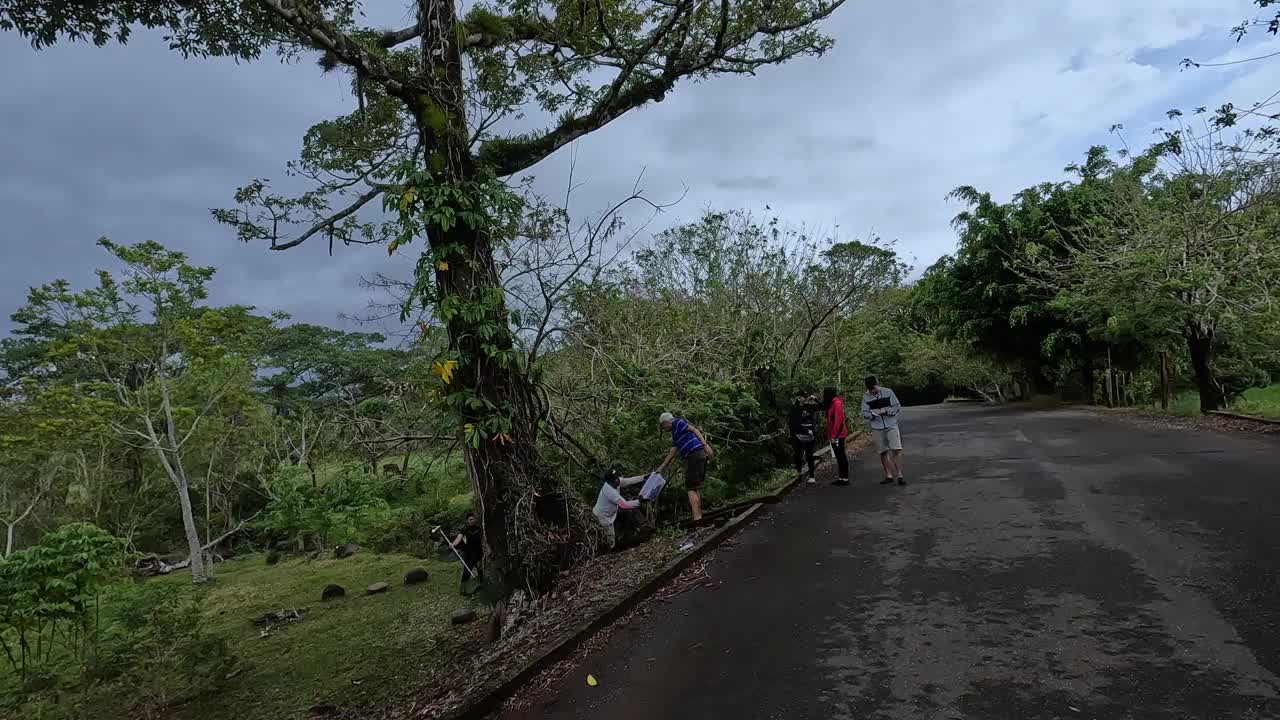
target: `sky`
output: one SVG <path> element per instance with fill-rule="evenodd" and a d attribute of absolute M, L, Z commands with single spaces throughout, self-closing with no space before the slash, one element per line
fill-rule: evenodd
<path fill-rule="evenodd" d="M 1031 184 L 1055 179 L 1092 144 L 1117 144 L 1108 129 L 1122 123 L 1130 146 L 1145 146 L 1168 108 L 1247 106 L 1276 92 L 1271 61 L 1183 71 L 1179 60 L 1237 59 L 1280 49 L 1280 40 L 1258 33 L 1236 45 L 1229 28 L 1259 12 L 1249 0 L 1076 0 L 938 0 L 926 4 L 850 0 L 824 24 L 837 46 L 821 58 L 804 58 L 748 76 L 682 83 L 661 103 L 645 105 L 545 160 L 532 170 L 539 191 L 563 197 L 571 164 L 576 184 L 570 210 L 591 216 L 630 194 L 638 177 L 647 197 L 657 202 L 681 201 L 653 221 L 642 236 L 695 218 L 706 209 L 744 209 L 831 231 L 844 240 L 877 233 L 921 270 L 956 246 L 950 219 L 962 208 L 944 198 L 957 185 L 973 185 L 1003 199 Z M 12 327 L 6 316 L 23 302 L 28 287 L 62 277 L 83 287 L 108 260 L 94 242 L 104 234 L 121 244 L 154 239 L 220 271 L 212 284 L 213 301 L 287 312 L 298 320 L 358 329 L 345 315 L 360 314 L 371 298 L 359 281 L 378 272 L 404 275 L 413 265 L 410 255 L 388 256 L 382 248 L 338 247 L 332 258 L 319 241 L 283 253 L 238 242 L 232 231 L 212 221 L 208 208 L 230 206 L 232 191 L 254 177 L 279 179 L 310 124 L 349 111 L 353 104 L 344 79 L 322 75 L 312 63 L 184 61 L 153 34 L 138 33 L 127 47 L 64 44 L 37 53 L 17 35 L 0 32 L 0 244 L 0 333 Z M 405 5 L 398 0 L 367 2 L 370 16 L 397 26 Z"/>

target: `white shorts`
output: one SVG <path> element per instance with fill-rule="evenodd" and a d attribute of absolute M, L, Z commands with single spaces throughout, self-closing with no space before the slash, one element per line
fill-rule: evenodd
<path fill-rule="evenodd" d="M 895 427 L 883 430 L 879 429 L 873 429 L 872 432 L 877 449 L 880 454 L 893 450 L 898 451 L 902 450 L 902 446 L 899 428 Z"/>

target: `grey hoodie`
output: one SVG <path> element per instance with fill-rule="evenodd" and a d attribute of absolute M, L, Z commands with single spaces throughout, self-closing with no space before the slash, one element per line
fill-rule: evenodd
<path fill-rule="evenodd" d="M 878 395 L 873 394 L 869 391 L 864 392 L 861 407 L 861 416 L 868 421 L 873 430 L 887 430 L 898 426 L 898 416 L 901 406 L 895 394 L 891 389 L 881 386 Z M 874 400 L 887 397 L 890 401 L 890 405 L 884 409 L 884 415 L 873 415 L 869 403 Z"/>

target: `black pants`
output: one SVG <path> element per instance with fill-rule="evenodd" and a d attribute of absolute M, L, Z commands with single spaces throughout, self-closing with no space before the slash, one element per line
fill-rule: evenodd
<path fill-rule="evenodd" d="M 845 438 L 836 438 L 830 442 L 835 459 L 837 463 L 838 471 L 838 477 L 843 480 L 849 479 L 849 467 L 848 460 L 845 448 Z"/>
<path fill-rule="evenodd" d="M 480 565 L 482 558 L 478 558 L 466 557 L 462 572 L 460 584 L 460 588 L 462 592 L 466 593 L 466 585 L 468 581 L 474 578 L 477 580 L 481 580 L 481 570 Z M 468 568 L 474 569 L 474 574 L 468 569 Z"/>
<path fill-rule="evenodd" d="M 801 472 L 806 460 L 808 465 L 808 477 L 813 478 L 815 473 L 816 459 L 814 453 L 815 443 L 813 440 L 805 441 L 798 440 L 793 437 L 792 441 L 793 453 L 793 463 L 796 469 L 797 475 Z"/>

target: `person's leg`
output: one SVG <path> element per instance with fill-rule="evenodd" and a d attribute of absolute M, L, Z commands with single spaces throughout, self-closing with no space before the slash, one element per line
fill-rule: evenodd
<path fill-rule="evenodd" d="M 695 523 L 700 522 L 702 518 L 702 511 L 699 491 L 705 477 L 706 463 L 705 451 L 698 450 L 693 452 L 685 459 L 686 483 L 692 518 Z"/>
<path fill-rule="evenodd" d="M 815 448 L 815 441 L 810 441 L 804 444 L 804 451 L 806 456 L 808 468 L 808 482 L 814 482 L 815 478 L 816 463 Z"/>
<path fill-rule="evenodd" d="M 902 462 L 902 446 L 900 433 L 899 429 L 895 427 L 890 430 L 888 434 L 888 446 L 892 464 L 896 472 L 899 485 L 905 485 L 904 472 Z"/>
<path fill-rule="evenodd" d="M 793 462 L 796 472 L 797 478 L 801 477 L 804 457 L 804 448 L 803 443 L 793 438 L 792 442 L 793 458 Z"/>
<path fill-rule="evenodd" d="M 845 448 L 845 438 L 840 438 L 832 441 L 833 454 L 836 458 L 838 475 L 837 483 L 842 485 L 849 483 L 849 471 L 848 460 Z"/>
<path fill-rule="evenodd" d="M 614 525 L 616 536 L 614 548 L 619 550 L 629 547 L 633 542 L 635 537 L 634 516 L 635 510 L 621 509 L 616 516 Z"/>
<path fill-rule="evenodd" d="M 883 472 L 883 478 L 880 482 L 881 486 L 893 483 L 893 477 L 888 450 L 888 445 L 887 432 L 879 429 L 873 429 L 872 434 Z"/>

